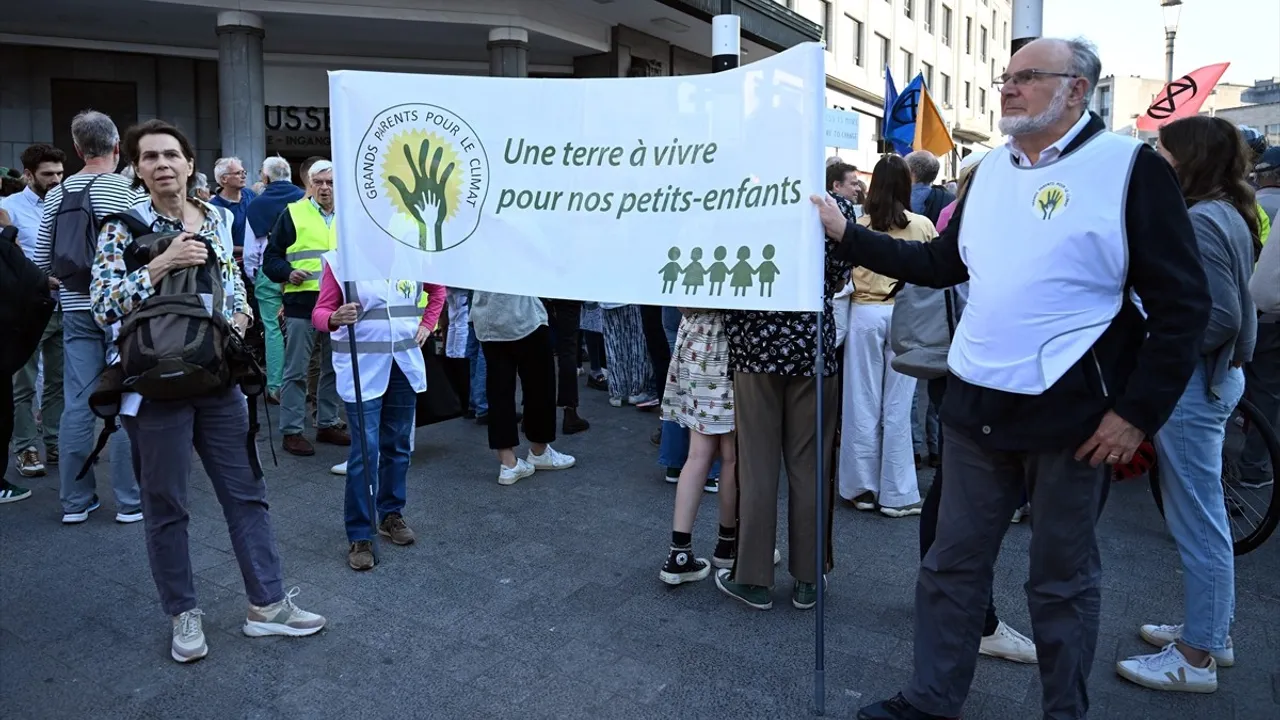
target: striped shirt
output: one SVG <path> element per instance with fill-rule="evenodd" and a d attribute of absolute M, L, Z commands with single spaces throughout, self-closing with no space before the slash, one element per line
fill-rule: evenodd
<path fill-rule="evenodd" d="M 53 223 L 65 191 L 82 191 L 98 174 L 75 174 L 50 190 L 45 199 L 42 218 L 36 243 L 33 261 L 43 272 L 50 273 L 52 265 L 52 245 Z M 130 180 L 117 174 L 104 174 L 92 187 L 90 195 L 96 220 L 100 223 L 105 216 L 124 211 L 147 198 L 145 194 L 132 188 Z M 89 295 L 64 289 L 59 291 L 61 306 L 64 311 L 91 311 Z"/>

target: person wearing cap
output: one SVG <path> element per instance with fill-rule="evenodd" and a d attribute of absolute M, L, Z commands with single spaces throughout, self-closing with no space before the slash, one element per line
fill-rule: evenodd
<path fill-rule="evenodd" d="M 1103 69 L 1095 48 L 1086 41 L 1042 38 L 1017 50 L 1001 78 L 1002 132 L 1009 140 L 983 158 L 943 234 L 929 243 L 902 241 L 846 221 L 832 201 L 814 196 L 827 236 L 842 238 L 835 257 L 917 286 L 944 288 L 970 282 L 967 302 L 948 354 L 948 382 L 940 413 L 945 441 L 936 540 L 921 563 L 916 588 L 914 673 L 901 694 L 860 709 L 858 720 L 940 720 L 959 717 L 973 681 L 997 555 L 1012 513 L 1029 490 L 1035 531 L 1031 536 L 1026 590 L 1036 645 L 1044 720 L 1077 720 L 1089 714 L 1088 682 L 1098 643 L 1103 567 L 1095 528 L 1111 484 L 1111 465 L 1128 463 L 1145 437 L 1153 435 L 1171 415 L 1198 365 L 1212 303 L 1187 206 L 1172 167 L 1140 140 L 1114 133 L 1087 106 Z M 1131 299 L 1131 288 L 1142 299 L 1146 320 Z"/>
<path fill-rule="evenodd" d="M 1259 412 L 1275 426 L 1280 425 L 1280 311 L 1275 300 L 1266 302 L 1280 293 L 1280 268 L 1276 256 L 1279 251 L 1268 247 L 1277 243 L 1273 237 L 1268 244 L 1268 237 L 1280 207 L 1280 147 L 1269 147 L 1259 158 L 1254 169 L 1262 248 L 1249 287 L 1259 314 L 1254 352 L 1251 361 L 1245 365 L 1246 394 Z M 1241 485 L 1251 488 L 1262 488 L 1273 484 L 1275 468 L 1271 467 L 1270 454 L 1259 433 L 1247 433 L 1240 461 Z"/>

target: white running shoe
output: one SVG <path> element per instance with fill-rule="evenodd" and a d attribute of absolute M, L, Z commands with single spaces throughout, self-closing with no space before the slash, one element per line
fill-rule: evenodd
<path fill-rule="evenodd" d="M 535 455 L 531 449 L 527 457 L 527 462 L 536 470 L 561 470 L 573 467 L 576 461 L 574 457 L 557 451 L 548 444 L 542 455 Z"/>
<path fill-rule="evenodd" d="M 115 522 L 123 524 L 130 524 L 142 521 L 144 517 L 142 510 L 140 509 L 132 512 L 118 512 L 115 516 Z"/>
<path fill-rule="evenodd" d="M 1144 641 L 1156 647 L 1163 648 L 1180 639 L 1184 624 L 1167 625 L 1149 624 L 1140 627 L 1140 635 Z M 1227 668 L 1234 666 L 1234 653 L 1232 639 L 1228 636 L 1225 650 L 1210 651 L 1218 667 Z"/>
<path fill-rule="evenodd" d="M 201 617 L 204 613 L 198 609 L 192 609 L 171 618 L 172 630 L 171 656 L 176 662 L 183 663 L 193 662 L 205 657 L 208 653 L 208 648 L 202 628 Z"/>
<path fill-rule="evenodd" d="M 301 637 L 317 633 L 325 626 L 326 620 L 323 616 L 303 610 L 293 603 L 293 598 L 299 594 L 299 588 L 293 587 L 282 600 L 267 606 L 258 606 L 250 605 L 242 631 L 248 637 L 283 636 Z"/>
<path fill-rule="evenodd" d="M 1208 667 L 1198 668 L 1191 665 L 1172 642 L 1159 653 L 1135 656 L 1117 663 L 1116 671 L 1122 677 L 1148 689 L 1178 692 L 1211 693 L 1217 691 L 1217 662 L 1210 657 Z"/>
<path fill-rule="evenodd" d="M 500 473 L 498 477 L 498 484 L 506 486 L 512 485 L 520 480 L 534 474 L 535 469 L 530 463 L 523 459 L 518 458 L 514 467 L 500 466 Z"/>
<path fill-rule="evenodd" d="M 336 465 L 335 465 L 330 468 L 330 472 L 335 475 L 343 476 L 347 476 L 347 461 L 345 461 Z"/>
<path fill-rule="evenodd" d="M 1036 664 L 1038 660 L 1035 646 L 1033 641 L 1007 625 L 1004 621 L 1000 621 L 994 634 L 982 638 L 979 651 L 981 655 L 1004 659 L 1019 663 Z"/>

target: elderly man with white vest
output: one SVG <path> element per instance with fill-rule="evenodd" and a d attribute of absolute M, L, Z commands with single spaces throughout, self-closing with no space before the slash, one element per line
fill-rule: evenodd
<path fill-rule="evenodd" d="M 417 394 L 427 390 L 426 369 L 421 348 L 435 327 L 445 302 L 446 287 L 403 279 L 347 283 L 344 289 L 338 281 L 340 259 L 335 251 L 323 255 L 324 268 L 318 297 L 310 319 L 316 331 L 331 333 L 333 364 L 339 395 L 345 403 L 352 430 L 365 436 L 363 452 L 359 442 L 353 443 L 347 464 L 345 503 L 345 524 L 349 544 L 348 565 L 357 572 L 375 567 L 372 540 L 375 525 L 370 511 L 364 452 L 368 452 L 369 472 L 373 473 L 377 519 L 376 532 L 397 545 L 411 545 L 416 538 L 402 516 L 406 501 L 406 481 L 412 448 Z M 363 408 L 356 406 L 358 384 Z M 352 332 L 357 363 L 352 363 Z"/>
<path fill-rule="evenodd" d="M 996 557 L 1013 512 L 1029 492 L 1033 523 L 1027 591 L 1042 684 L 1042 709 L 1045 720 L 1076 720 L 1088 716 L 1087 682 L 1095 653 L 1101 608 L 1101 563 L 1095 528 L 1111 480 L 1108 465 L 1128 463 L 1144 436 L 1153 436 L 1173 411 L 1198 362 L 1210 307 L 1207 282 L 1179 184 L 1170 166 L 1141 141 L 1111 132 L 1086 108 L 1102 69 L 1095 50 L 1088 42 L 1041 39 L 1015 53 L 1000 83 L 1004 132 L 1010 141 L 986 155 L 942 236 L 930 243 L 902 242 L 847 221 L 830 200 L 815 196 L 828 235 L 843 238 L 837 253 L 848 261 L 912 284 L 941 288 L 969 281 L 968 302 L 948 354 L 949 378 L 940 412 L 945 438 L 942 465 L 946 479 L 941 495 L 936 540 L 921 563 L 916 592 L 914 677 L 899 696 L 861 709 L 861 720 L 936 720 L 959 717 L 975 671 Z M 1146 323 L 1130 298 L 1138 294 L 1147 313 Z"/>
<path fill-rule="evenodd" d="M 337 250 L 337 230 L 334 209 L 333 164 L 321 159 L 308 170 L 313 195 L 289 204 L 273 226 L 264 252 L 262 269 L 272 281 L 283 284 L 283 311 L 285 318 L 285 368 L 280 398 L 280 419 L 284 450 L 295 455 L 314 456 L 314 446 L 302 435 L 307 411 L 307 375 L 312 353 L 320 351 L 320 375 L 316 395 L 316 441 L 341 446 L 350 445 L 350 435 L 342 428 L 329 337 L 323 334 L 318 337 L 310 319 L 319 294 L 323 254 Z"/>

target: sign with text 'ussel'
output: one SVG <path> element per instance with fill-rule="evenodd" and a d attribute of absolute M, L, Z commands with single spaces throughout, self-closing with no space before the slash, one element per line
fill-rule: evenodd
<path fill-rule="evenodd" d="M 817 310 L 821 302 L 822 229 L 808 197 L 823 190 L 824 75 L 821 45 L 807 44 L 732 71 L 698 76 L 634 79 L 517 79 L 339 71 L 329 74 L 340 265 L 346 281 L 410 277 L 456 287 L 523 295 L 644 304 L 738 309 Z"/>

